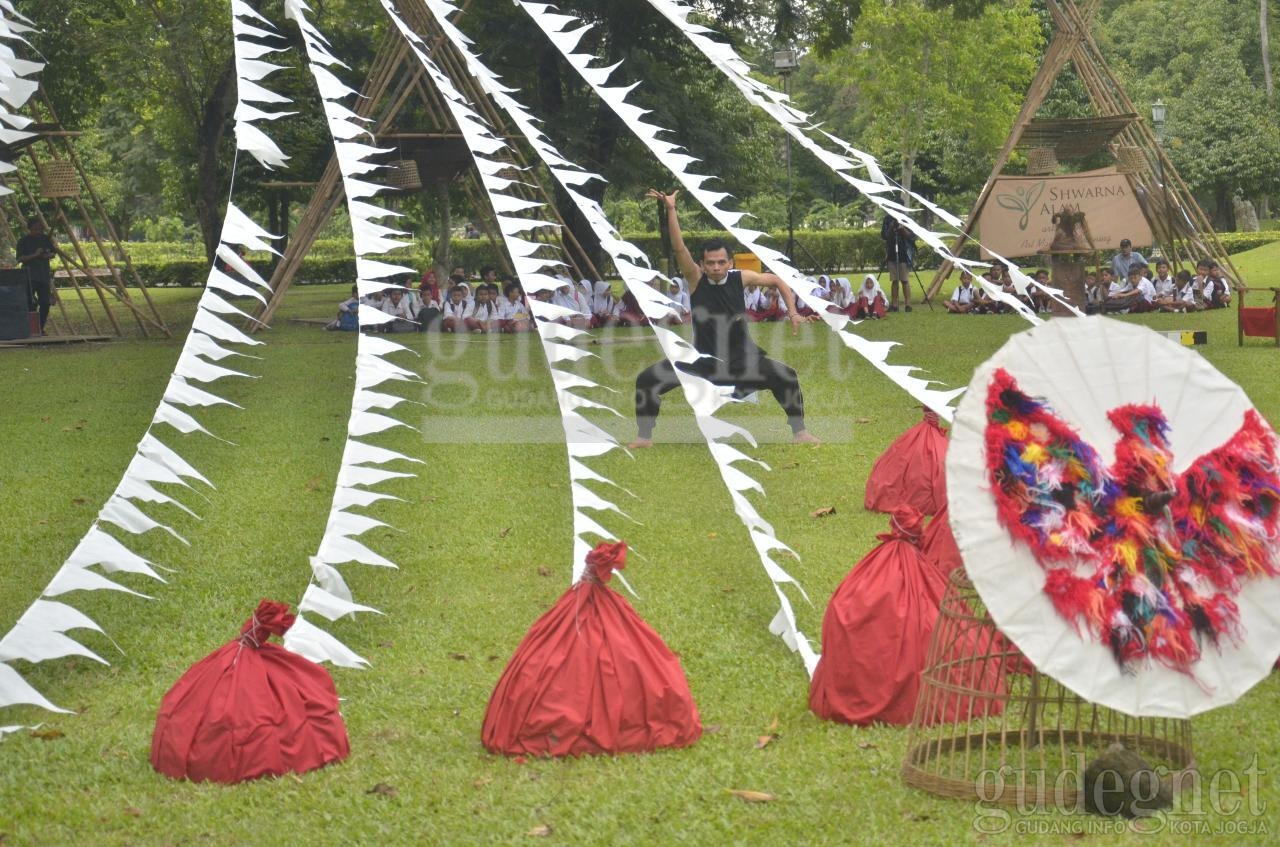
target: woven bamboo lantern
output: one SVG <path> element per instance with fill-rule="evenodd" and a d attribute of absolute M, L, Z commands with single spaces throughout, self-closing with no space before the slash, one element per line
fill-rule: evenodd
<path fill-rule="evenodd" d="M 41 164 L 38 169 L 40 180 L 40 195 L 45 198 L 75 197 L 80 195 L 80 185 L 77 170 L 72 162 L 63 160 L 52 160 Z"/>
<path fill-rule="evenodd" d="M 1038 672 L 998 630 L 963 568 L 952 571 L 928 653 L 902 771 L 903 782 L 942 797 L 1029 807 L 1074 807 L 1079 800 L 1085 767 L 1117 741 L 1155 766 L 1164 765 L 1173 773 L 1193 767 L 1190 721 L 1162 718 L 1135 718 L 1085 701 L 1049 677 Z M 998 673 L 1003 684 L 991 685 L 991 673 Z"/>
<path fill-rule="evenodd" d="M 387 185 L 396 190 L 412 191 L 422 189 L 422 184 L 417 163 L 413 160 L 398 160 L 389 163 L 389 170 L 387 178 Z"/>
<path fill-rule="evenodd" d="M 1026 173 L 1031 176 L 1051 175 L 1057 171 L 1059 163 L 1056 153 L 1056 149 L 1052 147 L 1036 147 L 1028 151 Z"/>

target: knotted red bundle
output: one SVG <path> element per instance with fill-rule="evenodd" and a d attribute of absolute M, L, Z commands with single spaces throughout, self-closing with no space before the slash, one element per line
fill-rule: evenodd
<path fill-rule="evenodd" d="M 326 668 L 266 640 L 271 635 L 282 636 L 296 621 L 285 604 L 264 600 L 242 628 L 240 636 L 193 665 L 163 697 L 156 723 L 150 758 L 155 770 L 173 778 L 232 784 L 261 777 L 306 772 L 347 757 L 350 743 L 339 710 L 335 686 Z"/>
<path fill-rule="evenodd" d="M 917 547 L 923 522 L 920 512 L 911 506 L 898 506 L 890 516 L 891 532 L 877 536 L 883 542 L 857 563 L 836 590 L 825 612 L 822 630 L 822 654 L 811 683 L 810 709 L 821 718 L 859 725 L 878 723 L 905 725 L 912 721 L 922 671 L 947 580 L 925 557 Z"/>
<path fill-rule="evenodd" d="M 599 545 L 587 556 L 587 572 L 529 630 L 499 680 L 489 702 L 482 728 L 482 744 L 493 753 L 549 756 L 635 752 L 692 745 L 701 735 L 700 719 L 679 660 L 624 599 L 605 585 L 615 570 L 625 566 L 626 542 Z"/>
<path fill-rule="evenodd" d="M 963 564 L 960 552 L 949 524 L 948 507 L 944 504 L 941 509 L 931 520 L 922 535 L 919 546 L 925 557 L 937 567 L 946 576 Z"/>
<path fill-rule="evenodd" d="M 864 505 L 868 510 L 890 513 L 899 505 L 909 505 L 927 515 L 936 514 L 946 504 L 945 461 L 948 440 L 936 414 L 926 409 L 923 420 L 900 435 L 874 463 L 866 487 Z"/>

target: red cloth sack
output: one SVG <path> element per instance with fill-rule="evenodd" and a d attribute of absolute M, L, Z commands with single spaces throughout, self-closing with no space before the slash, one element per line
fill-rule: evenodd
<path fill-rule="evenodd" d="M 819 718 L 859 725 L 878 723 L 905 725 L 913 720 L 920 679 L 946 583 L 944 575 L 924 557 L 916 545 L 924 522 L 918 510 L 902 505 L 891 514 L 891 532 L 877 536 L 883 542 L 865 556 L 838 586 L 826 610 L 822 630 L 822 653 L 810 686 L 810 708 Z"/>
<path fill-rule="evenodd" d="M 936 566 L 945 576 L 949 576 L 952 571 L 962 566 L 962 558 L 950 527 L 947 507 L 944 503 L 941 509 L 930 521 L 921 538 L 919 545 L 926 558 Z"/>
<path fill-rule="evenodd" d="M 639 752 L 692 745 L 701 735 L 700 719 L 679 660 L 624 599 L 604 584 L 625 562 L 626 542 L 599 545 L 587 556 L 588 571 L 529 630 L 499 680 L 489 702 L 482 727 L 482 744 L 493 753 L 553 756 Z"/>
<path fill-rule="evenodd" d="M 155 770 L 173 778 L 231 784 L 263 777 L 305 772 L 348 757 L 349 743 L 332 678 L 324 667 L 266 640 L 271 635 L 283 635 L 295 622 L 286 604 L 263 600 L 238 637 L 193 665 L 162 698 L 149 758 Z"/>
<path fill-rule="evenodd" d="M 927 515 L 936 514 L 946 504 L 945 461 L 948 440 L 936 414 L 926 409 L 923 420 L 899 436 L 874 463 L 866 486 L 864 506 L 868 510 L 890 513 L 899 505 L 908 505 Z"/>

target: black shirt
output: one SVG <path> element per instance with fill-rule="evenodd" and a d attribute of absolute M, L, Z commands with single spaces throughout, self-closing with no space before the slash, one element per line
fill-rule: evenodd
<path fill-rule="evenodd" d="M 705 356 L 714 356 L 727 363 L 728 373 L 739 373 L 745 370 L 751 362 L 765 356 L 765 352 L 755 344 L 748 333 L 744 289 L 740 271 L 731 270 L 721 284 L 713 284 L 703 274 L 690 297 L 695 349 Z"/>
<path fill-rule="evenodd" d="M 46 233 L 38 235 L 28 234 L 19 239 L 15 248 L 17 257 L 27 256 L 45 249 L 51 252 L 55 249 L 54 242 Z M 46 258 L 34 258 L 26 261 L 22 264 L 28 271 L 32 283 L 47 283 L 50 279 L 50 260 Z"/>

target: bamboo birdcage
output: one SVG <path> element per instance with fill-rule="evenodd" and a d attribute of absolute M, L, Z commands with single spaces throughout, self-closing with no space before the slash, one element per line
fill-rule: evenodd
<path fill-rule="evenodd" d="M 387 179 L 387 185 L 393 189 L 409 191 L 422 189 L 422 184 L 418 166 L 415 160 L 408 159 L 389 162 L 389 169 Z"/>
<path fill-rule="evenodd" d="M 1036 147 L 1028 150 L 1026 173 L 1030 176 L 1053 175 L 1057 171 L 1059 164 L 1056 148 L 1052 147 Z"/>
<path fill-rule="evenodd" d="M 46 198 L 78 197 L 81 193 L 79 176 L 74 163 L 64 160 L 49 160 L 41 163 L 38 168 L 40 180 L 40 196 Z"/>
<path fill-rule="evenodd" d="M 929 649 L 902 770 L 904 783 L 943 797 L 1042 808 L 1054 802 L 1060 808 L 1076 806 L 1086 765 L 1117 741 L 1141 755 L 1154 766 L 1163 765 L 1173 772 L 1193 768 L 1190 721 L 1162 718 L 1137 718 L 1085 701 L 1053 679 L 1038 672 L 997 628 L 962 567 L 951 573 Z M 1003 683 L 996 687 L 977 675 L 988 676 L 994 665 Z M 959 715 L 954 719 L 936 721 L 937 715 Z"/>
<path fill-rule="evenodd" d="M 1123 145 L 1117 145 L 1113 151 L 1116 159 L 1118 172 L 1128 174 L 1137 174 L 1145 172 L 1148 168 L 1148 163 L 1142 147 Z"/>

